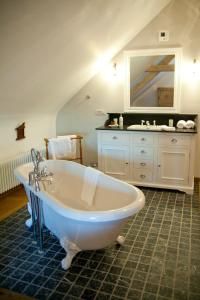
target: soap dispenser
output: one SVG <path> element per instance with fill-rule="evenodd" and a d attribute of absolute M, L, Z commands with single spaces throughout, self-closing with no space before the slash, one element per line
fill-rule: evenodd
<path fill-rule="evenodd" d="M 119 125 L 122 129 L 123 125 L 123 118 L 122 114 L 120 114 L 119 121 Z"/>

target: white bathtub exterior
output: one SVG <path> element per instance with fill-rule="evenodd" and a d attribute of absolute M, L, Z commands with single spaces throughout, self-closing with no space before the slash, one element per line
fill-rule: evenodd
<path fill-rule="evenodd" d="M 24 186 L 29 198 L 29 190 L 36 194 L 42 201 L 43 205 L 44 222 L 46 227 L 59 238 L 61 244 L 69 254 L 70 250 L 76 248 L 75 252 L 83 250 L 90 250 L 103 248 L 115 241 L 119 235 L 122 227 L 126 219 L 138 212 L 144 205 L 144 195 L 139 189 L 124 182 L 101 173 L 99 177 L 94 199 L 93 205 L 89 206 L 81 200 L 81 192 L 84 182 L 84 178 L 85 166 L 70 161 L 52 160 L 46 161 L 48 168 L 54 175 L 52 184 L 48 184 L 42 185 L 42 190 L 36 193 L 33 187 L 28 185 L 28 173 L 33 170 L 33 165 L 30 163 L 19 167 L 15 170 L 15 174 L 19 180 Z M 71 260 L 67 265 L 63 263 L 65 269 L 69 267 Z M 69 244 L 73 245 L 69 250 Z"/>

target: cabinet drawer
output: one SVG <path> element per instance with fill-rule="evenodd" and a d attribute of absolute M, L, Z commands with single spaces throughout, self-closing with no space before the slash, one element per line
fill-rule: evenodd
<path fill-rule="evenodd" d="M 101 143 L 114 144 L 112 145 L 116 144 L 127 145 L 129 144 L 129 135 L 125 133 L 111 132 L 104 132 L 106 133 L 101 133 L 100 136 Z"/>
<path fill-rule="evenodd" d="M 146 133 L 141 133 L 139 134 L 135 134 L 134 138 L 134 142 L 137 146 L 138 144 L 145 145 L 150 145 L 148 144 L 152 145 L 154 142 L 154 136 Z"/>
<path fill-rule="evenodd" d="M 153 147 L 135 147 L 134 152 L 136 158 L 142 158 L 140 159 L 144 158 L 153 159 L 153 149 L 154 151 Z"/>
<path fill-rule="evenodd" d="M 152 180 L 152 171 L 144 169 L 134 169 L 134 180 L 140 182 L 144 181 L 145 182 L 153 181 Z"/>
<path fill-rule="evenodd" d="M 153 160 L 139 159 L 137 161 L 137 158 L 134 162 L 134 166 L 135 168 L 146 169 L 152 169 L 153 167 Z"/>
<path fill-rule="evenodd" d="M 177 134 L 171 135 L 165 134 L 167 135 L 159 135 L 158 141 L 159 145 L 165 145 L 170 146 L 168 145 L 183 146 L 189 146 L 191 141 L 189 136 L 187 136 L 181 135 L 181 136 Z"/>

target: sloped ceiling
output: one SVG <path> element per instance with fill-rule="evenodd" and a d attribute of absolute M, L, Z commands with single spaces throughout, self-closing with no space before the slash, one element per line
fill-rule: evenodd
<path fill-rule="evenodd" d="M 56 112 L 98 71 L 98 65 L 102 61 L 111 59 L 118 52 L 166 6 L 171 0 L 58 0 L 44 0 L 40 1 L 28 0 L 0 0 L 0 115 L 30 112 Z"/>

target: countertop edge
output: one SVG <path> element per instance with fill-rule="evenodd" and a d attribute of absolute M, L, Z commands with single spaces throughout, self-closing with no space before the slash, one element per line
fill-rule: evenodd
<path fill-rule="evenodd" d="M 95 130 L 99 130 L 114 131 L 118 131 L 137 132 L 150 132 L 167 133 L 181 133 L 198 134 L 197 129 L 178 129 L 178 128 L 174 131 L 156 130 L 142 129 L 132 129 L 134 130 L 127 129 L 127 126 L 122 127 L 124 128 L 114 127 L 103 126 L 95 128 Z"/>

